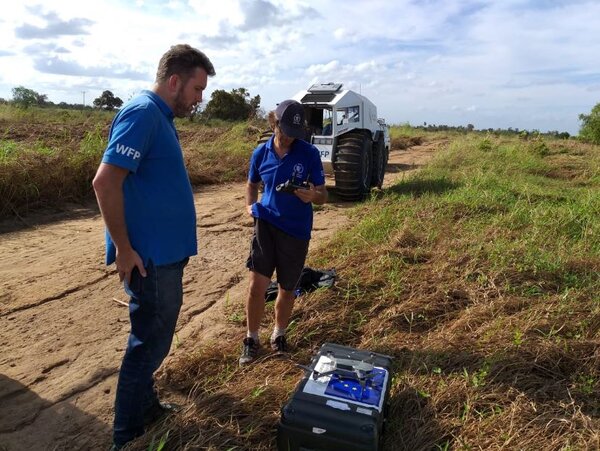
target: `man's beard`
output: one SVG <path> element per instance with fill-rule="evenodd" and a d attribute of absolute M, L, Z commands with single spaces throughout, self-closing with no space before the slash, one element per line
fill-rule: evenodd
<path fill-rule="evenodd" d="M 189 106 L 184 102 L 182 93 L 183 89 L 180 89 L 177 93 L 174 102 L 174 110 L 173 112 L 176 117 L 181 118 L 185 118 L 190 116 L 192 111 L 192 105 Z"/>

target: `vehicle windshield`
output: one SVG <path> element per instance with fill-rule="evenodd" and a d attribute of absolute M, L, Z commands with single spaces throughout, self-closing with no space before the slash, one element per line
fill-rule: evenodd
<path fill-rule="evenodd" d="M 322 132 L 322 135 L 327 136 L 331 135 L 332 133 L 332 127 L 333 115 L 331 110 L 323 110 Z"/>
<path fill-rule="evenodd" d="M 310 107 L 305 109 L 307 124 L 310 130 L 310 135 L 325 136 L 333 135 L 333 112 L 331 108 L 323 107 Z"/>

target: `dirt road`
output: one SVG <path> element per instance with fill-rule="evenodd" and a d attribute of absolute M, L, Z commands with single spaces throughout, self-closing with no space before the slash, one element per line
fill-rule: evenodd
<path fill-rule="evenodd" d="M 105 449 L 110 441 L 113 402 L 117 374 L 129 329 L 127 300 L 113 268 L 104 267 L 103 224 L 97 209 L 72 212 L 67 219 L 54 216 L 27 218 L 36 224 L 20 231 L 6 232 L 0 235 L 0 426 L 0 450 L 15 450 Z M 226 324 L 224 307 L 229 303 L 243 303 L 246 286 L 246 260 L 253 221 L 244 215 L 244 184 L 200 188 L 195 195 L 198 218 L 199 255 L 189 261 L 184 280 L 184 303 L 171 356 L 194 348 L 200 341 L 218 337 L 222 339 L 239 339 L 244 330 L 231 330 L 231 323 Z M 409 171 L 416 169 L 432 156 L 440 144 L 430 143 L 391 153 L 386 185 L 393 183 Z M 348 221 L 346 212 L 354 204 L 337 202 L 333 201 L 317 212 L 311 248 L 315 248 Z"/>

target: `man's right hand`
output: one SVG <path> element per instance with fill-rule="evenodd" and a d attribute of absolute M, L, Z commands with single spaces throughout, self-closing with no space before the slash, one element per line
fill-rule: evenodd
<path fill-rule="evenodd" d="M 147 276 L 147 274 L 142 259 L 136 251 L 132 248 L 125 251 L 121 251 L 117 248 L 115 262 L 121 283 L 124 279 L 129 285 L 131 277 L 131 273 L 136 266 L 143 278 Z"/>

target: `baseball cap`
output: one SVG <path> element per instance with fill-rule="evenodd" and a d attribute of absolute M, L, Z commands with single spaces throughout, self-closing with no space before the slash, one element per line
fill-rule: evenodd
<path fill-rule="evenodd" d="M 292 138 L 302 139 L 305 135 L 304 128 L 304 109 L 302 104 L 294 100 L 289 99 L 279 103 L 275 111 L 275 114 L 279 122 L 279 126 L 284 134 Z"/>

